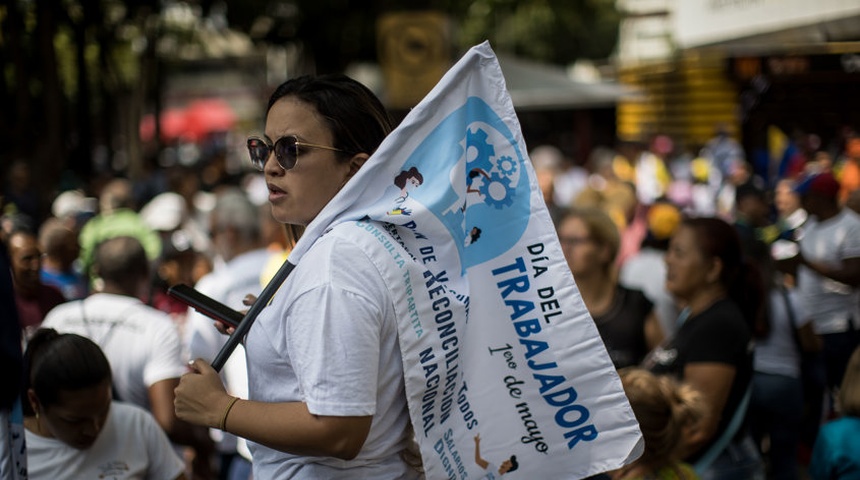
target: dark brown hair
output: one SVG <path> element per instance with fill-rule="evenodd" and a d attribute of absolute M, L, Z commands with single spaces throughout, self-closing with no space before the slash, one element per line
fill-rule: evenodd
<path fill-rule="evenodd" d="M 59 334 L 55 329 L 41 328 L 30 339 L 24 357 L 24 376 L 22 398 L 26 399 L 28 390 L 33 389 L 41 404 L 46 408 L 56 404 L 61 391 L 75 391 L 95 386 L 111 378 L 111 369 L 107 359 L 99 346 L 89 339 L 75 334 Z M 29 402 L 23 401 L 22 405 L 25 415 L 34 415 Z"/>
<path fill-rule="evenodd" d="M 293 97 L 314 107 L 326 123 L 333 137 L 334 147 L 344 151 L 350 156 L 359 153 L 373 154 L 392 128 L 392 123 L 384 107 L 377 97 L 364 85 L 344 75 L 338 74 L 315 76 L 303 76 L 288 80 L 279 86 L 270 97 L 267 108 L 267 113 L 277 101 L 286 97 Z"/>
<path fill-rule="evenodd" d="M 403 170 L 395 177 L 394 182 L 395 186 L 399 188 L 405 188 L 408 178 L 415 178 L 418 180 L 419 184 L 423 183 L 423 176 L 416 167 L 412 166 L 409 170 Z"/>
<path fill-rule="evenodd" d="M 731 299 L 735 301 L 742 312 L 751 331 L 767 330 L 767 315 L 764 306 L 767 300 L 765 287 L 762 274 L 756 265 L 744 257 L 740 238 L 735 228 L 719 218 L 710 217 L 686 218 L 681 225 L 691 228 L 696 236 L 696 245 L 704 258 L 716 258 L 721 261 L 722 267 L 719 280 Z"/>

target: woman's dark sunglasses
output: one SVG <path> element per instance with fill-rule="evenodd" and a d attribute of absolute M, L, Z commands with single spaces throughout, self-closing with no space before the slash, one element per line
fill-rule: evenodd
<path fill-rule="evenodd" d="M 285 170 L 291 169 L 296 165 L 297 159 L 303 148 L 313 148 L 322 149 L 339 152 L 345 152 L 339 149 L 331 147 L 303 142 L 299 141 L 297 137 L 293 135 L 290 135 L 279 138 L 273 145 L 268 139 L 257 137 L 249 137 L 247 141 L 247 145 L 252 165 L 258 170 L 263 171 L 266 163 L 273 150 L 278 164 Z"/>

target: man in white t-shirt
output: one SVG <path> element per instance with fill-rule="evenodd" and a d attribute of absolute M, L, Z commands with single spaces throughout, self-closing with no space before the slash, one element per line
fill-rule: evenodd
<path fill-rule="evenodd" d="M 42 326 L 53 328 L 62 333 L 76 333 L 92 340 L 102 348 L 111 365 L 115 396 L 120 400 L 136 405 L 151 412 L 160 426 L 174 442 L 193 446 L 199 453 L 208 454 L 212 444 L 199 428 L 176 419 L 173 403 L 175 386 L 186 369 L 181 356 L 181 345 L 178 331 L 168 315 L 144 304 L 140 299 L 147 296 L 149 285 L 149 266 L 145 251 L 139 241 L 132 237 L 116 237 L 98 244 L 95 253 L 94 272 L 104 283 L 104 289 L 81 300 L 61 304 L 49 312 Z"/>
<path fill-rule="evenodd" d="M 838 205 L 839 184 L 830 172 L 825 172 L 808 178 L 798 186 L 805 208 L 811 216 L 804 228 L 800 244 L 798 280 L 801 298 L 814 323 L 815 332 L 822 337 L 824 358 L 826 365 L 828 386 L 835 387 L 841 382 L 850 355 L 860 343 L 860 240 L 860 215 Z"/>
<path fill-rule="evenodd" d="M 254 206 L 241 190 L 235 189 L 220 193 L 210 217 L 210 227 L 213 244 L 217 254 L 223 262 L 197 282 L 194 289 L 238 311 L 244 310 L 243 300 L 247 294 L 258 295 L 262 290 L 260 276 L 272 254 L 262 246 L 258 206 Z M 189 308 L 183 338 L 187 360 L 201 358 L 211 363 L 228 338 L 219 333 L 213 325 L 213 320 Z M 238 441 L 235 436 L 214 429 L 210 432 L 217 442 L 217 449 L 221 455 L 221 478 L 247 477 L 246 472 L 250 472 L 250 453 L 243 441 Z M 222 375 L 231 394 L 243 398 L 248 398 L 248 383 L 244 349 L 240 344 L 225 365 Z M 228 470 L 232 471 L 232 475 L 224 475 Z"/>

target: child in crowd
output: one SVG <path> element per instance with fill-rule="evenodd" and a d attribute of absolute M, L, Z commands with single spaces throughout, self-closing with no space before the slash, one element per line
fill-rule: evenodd
<path fill-rule="evenodd" d="M 699 478 L 691 466 L 681 461 L 680 456 L 685 435 L 689 428 L 704 415 L 703 401 L 700 393 L 688 385 L 682 385 L 668 376 L 659 376 L 640 368 L 626 368 L 619 372 L 623 387 L 639 424 L 645 441 L 645 450 L 641 457 L 631 464 L 611 474 L 611 480 L 695 480 Z"/>

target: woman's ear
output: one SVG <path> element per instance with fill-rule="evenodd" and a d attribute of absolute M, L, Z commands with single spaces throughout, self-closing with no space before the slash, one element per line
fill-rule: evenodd
<path fill-rule="evenodd" d="M 38 414 L 41 409 L 40 403 L 38 398 L 35 393 L 34 389 L 31 388 L 27 390 L 27 399 L 30 405 L 33 412 Z"/>
<path fill-rule="evenodd" d="M 358 153 L 353 156 L 349 161 L 349 171 L 347 176 L 347 180 L 348 179 L 355 175 L 369 158 L 369 155 L 365 153 Z"/>
<path fill-rule="evenodd" d="M 611 248 L 608 243 L 604 243 L 601 248 L 600 253 L 600 259 L 602 264 L 607 266 L 610 270 L 614 262 L 614 259 L 612 255 Z"/>
<path fill-rule="evenodd" d="M 723 268 L 723 264 L 720 258 L 715 257 L 711 259 L 711 264 L 706 273 L 706 278 L 709 283 L 715 283 L 719 282 L 722 272 Z"/>

